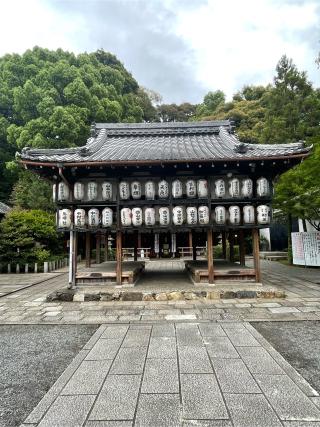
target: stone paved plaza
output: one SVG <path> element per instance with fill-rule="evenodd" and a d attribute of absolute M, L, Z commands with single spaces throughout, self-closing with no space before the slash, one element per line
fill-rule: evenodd
<path fill-rule="evenodd" d="M 295 267 L 288 267 L 275 262 L 262 261 L 263 283 L 270 286 L 275 286 L 286 291 L 286 299 L 233 299 L 149 302 L 145 301 L 130 301 L 110 302 L 106 301 L 76 302 L 46 302 L 46 295 L 65 286 L 67 275 L 63 270 L 59 273 L 49 273 L 50 277 L 45 276 L 42 283 L 40 274 L 16 275 L 0 275 L 0 284 L 11 282 L 13 289 L 15 281 L 20 289 L 23 285 L 22 281 L 25 277 L 26 288 L 0 297 L 0 324 L 21 323 L 96 323 L 123 322 L 177 321 L 212 320 L 222 321 L 281 320 L 320 320 L 320 273 L 318 269 L 306 269 Z M 179 274 L 175 271 L 181 268 L 179 264 L 171 263 L 171 267 L 175 273 L 172 286 L 183 283 L 183 272 Z M 154 282 L 158 276 L 158 271 L 152 271 L 155 267 L 151 263 L 151 278 Z M 166 277 L 166 287 L 171 276 L 169 271 Z M 32 281 L 41 283 L 30 286 Z"/>
<path fill-rule="evenodd" d="M 253 327 L 246 323 L 169 323 L 101 326 L 26 420 L 24 426 L 54 427 L 59 426 L 161 426 L 288 426 L 320 426 L 319 398 L 317 393 L 261 336 Z"/>
<path fill-rule="evenodd" d="M 273 262 L 262 262 L 264 283 L 284 289 L 288 296 L 284 299 L 233 299 L 182 301 L 46 302 L 46 295 L 61 288 L 66 279 L 65 271 L 53 273 L 41 281 L 41 275 L 0 275 L 1 284 L 11 281 L 13 291 L 0 297 L 0 324 L 37 324 L 96 324 L 101 326 L 79 353 L 25 421 L 23 426 L 75 427 L 80 426 L 102 427 L 121 426 L 242 426 L 247 427 L 272 426 L 313 427 L 320 426 L 320 396 L 247 321 L 275 321 L 320 320 L 320 297 L 319 270 L 292 268 Z M 17 279 L 17 289 L 12 285 Z"/>

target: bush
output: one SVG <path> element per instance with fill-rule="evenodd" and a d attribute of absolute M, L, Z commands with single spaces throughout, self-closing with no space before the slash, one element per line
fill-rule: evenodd
<path fill-rule="evenodd" d="M 0 224 L 0 261 L 7 263 L 25 263 L 42 262 L 44 258 L 48 259 L 51 255 L 60 254 L 62 251 L 62 239 L 58 235 L 56 231 L 54 215 L 40 210 L 26 210 L 14 209 L 8 213 Z"/>

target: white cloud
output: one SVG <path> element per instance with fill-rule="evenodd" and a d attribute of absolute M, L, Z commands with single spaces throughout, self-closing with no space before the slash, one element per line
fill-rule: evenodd
<path fill-rule="evenodd" d="M 200 102 L 206 91 L 220 89 L 230 96 L 245 84 L 266 84 L 272 81 L 276 64 L 283 53 L 292 58 L 300 70 L 306 70 L 316 85 L 320 86 L 320 73 L 315 64 L 320 38 L 320 0 L 131 0 L 6 0 L 1 3 L 0 55 L 13 52 L 21 53 L 36 45 L 52 49 L 61 48 L 78 52 L 104 48 L 114 53 L 142 84 L 160 92 L 167 103 L 185 101 Z"/>
<path fill-rule="evenodd" d="M 244 84 L 265 84 L 271 81 L 274 74 L 275 65 L 283 54 L 293 58 L 299 69 L 311 70 L 311 74 L 316 78 L 315 51 L 311 49 L 308 40 L 301 40 L 301 33 L 318 24 L 317 3 L 313 2 L 294 4 L 281 1 L 276 2 L 271 0 L 226 0 L 222 2 L 218 0 L 208 0 L 207 4 L 200 7 L 196 10 L 179 10 L 178 17 L 177 33 L 192 47 L 194 54 L 196 77 L 210 89 L 222 89 L 230 96 Z"/>
<path fill-rule="evenodd" d="M 21 53 L 37 45 L 51 49 L 55 49 L 61 47 L 68 50 L 76 50 L 76 41 L 80 34 L 86 33 L 86 27 L 83 19 L 79 16 L 70 18 L 59 13 L 59 11 L 50 7 L 46 2 L 39 0 L 9 0 L 1 3 L 1 14 L 2 16 L 0 28 L 0 55 L 7 53 Z"/>

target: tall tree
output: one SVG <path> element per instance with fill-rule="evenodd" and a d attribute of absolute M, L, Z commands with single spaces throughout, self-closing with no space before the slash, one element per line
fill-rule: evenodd
<path fill-rule="evenodd" d="M 55 51 L 36 47 L 20 55 L 6 55 L 0 58 L 0 200 L 8 200 L 10 190 L 17 177 L 13 170 L 12 163 L 15 151 L 20 150 L 25 146 L 48 148 L 58 148 L 85 144 L 91 122 L 138 122 L 155 120 L 156 112 L 148 95 L 114 55 L 102 50 L 88 54 L 84 53 L 77 55 L 59 49 Z M 21 177 L 20 187 L 25 182 L 25 178 Z"/>

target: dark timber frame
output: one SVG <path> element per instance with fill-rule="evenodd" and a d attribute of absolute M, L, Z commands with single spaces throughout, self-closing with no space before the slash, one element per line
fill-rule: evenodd
<path fill-rule="evenodd" d="M 96 262 L 101 263 L 101 243 L 105 245 L 104 260 L 108 255 L 108 239 L 113 235 L 116 239 L 116 281 L 119 286 L 122 282 L 122 252 L 124 237 L 127 233 L 134 233 L 134 260 L 138 260 L 138 248 L 141 248 L 142 236 L 151 233 L 186 233 L 193 261 L 197 259 L 196 241 L 197 233 L 205 232 L 207 244 L 207 267 L 206 280 L 212 284 L 221 274 L 214 267 L 213 245 L 217 238 L 221 236 L 223 257 L 227 258 L 227 241 L 229 241 L 229 259 L 234 260 L 234 244 L 238 240 L 240 267 L 245 265 L 245 250 L 244 241 L 245 235 L 252 234 L 254 263 L 254 281 L 261 282 L 259 258 L 259 228 L 266 227 L 256 222 L 250 225 L 244 224 L 243 218 L 238 226 L 227 223 L 221 226 L 214 223 L 211 219 L 208 225 L 187 225 L 175 226 L 170 216 L 170 224 L 165 227 L 159 226 L 123 227 L 120 220 L 121 207 L 168 206 L 171 213 L 174 206 L 199 206 L 204 203 L 209 207 L 210 219 L 215 207 L 222 204 L 227 207 L 235 204 L 241 207 L 249 203 L 256 207 L 260 204 L 271 204 L 272 200 L 271 196 L 262 199 L 257 197 L 255 185 L 253 197 L 249 200 L 245 198 L 225 198 L 221 201 L 211 197 L 213 193 L 213 177 L 248 176 L 255 182 L 262 175 L 272 183 L 277 176 L 299 162 L 309 154 L 310 147 L 305 147 L 303 143 L 270 145 L 247 144 L 240 142 L 233 132 L 232 122 L 226 121 L 182 123 L 93 124 L 87 146 L 67 149 L 23 149 L 19 159 L 24 166 L 46 179 L 56 184 L 63 182 L 68 186 L 72 195 L 74 183 L 78 181 L 101 180 L 112 180 L 117 189 L 121 180 L 154 180 L 167 179 L 171 190 L 171 182 L 177 178 L 208 179 L 208 197 L 204 199 L 173 199 L 170 191 L 170 197 L 165 200 L 156 199 L 151 202 L 143 198 L 139 200 L 120 200 L 118 190 L 116 198 L 108 202 L 98 201 L 77 201 L 72 198 L 65 202 L 58 202 L 56 210 L 66 208 L 70 210 L 111 207 L 115 213 L 116 221 L 109 229 L 94 228 L 76 229 L 72 223 L 70 233 L 70 267 L 69 286 L 76 286 L 77 232 L 85 232 L 86 268 L 91 266 L 91 252 L 92 234 L 96 235 Z"/>

